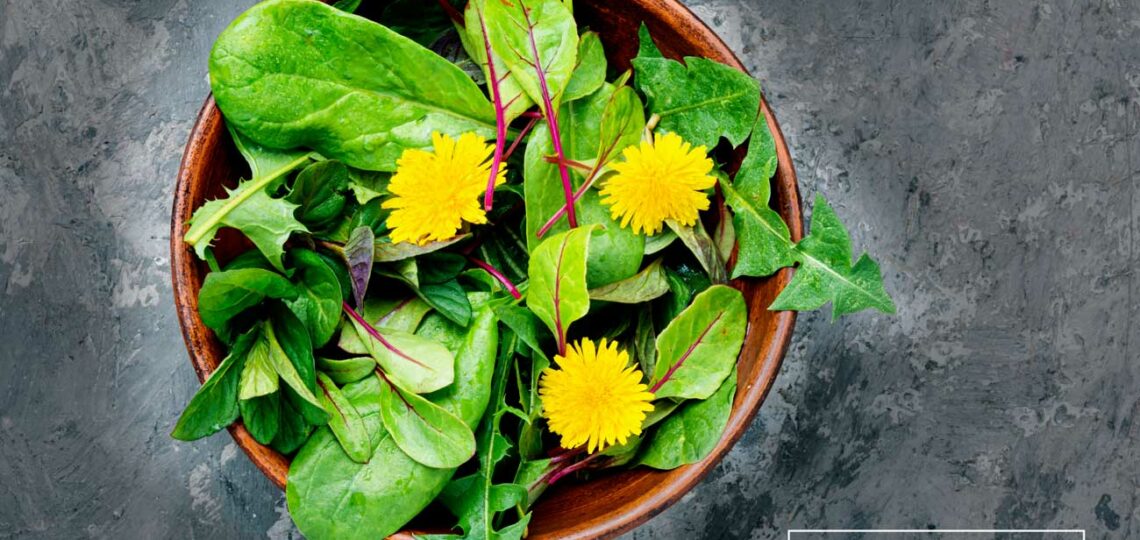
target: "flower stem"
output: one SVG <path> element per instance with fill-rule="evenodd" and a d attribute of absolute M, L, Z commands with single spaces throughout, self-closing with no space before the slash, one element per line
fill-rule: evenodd
<path fill-rule="evenodd" d="M 503 274 L 499 270 L 487 263 L 475 257 L 467 256 L 468 260 L 489 274 L 501 283 L 517 301 L 522 298 L 520 293 L 516 286 Z"/>

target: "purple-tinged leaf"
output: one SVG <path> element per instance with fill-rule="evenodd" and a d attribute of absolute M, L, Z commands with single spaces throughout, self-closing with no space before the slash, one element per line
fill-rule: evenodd
<path fill-rule="evenodd" d="M 353 299 L 357 308 L 362 308 L 364 304 L 364 298 L 372 271 L 375 235 L 371 228 L 366 226 L 360 226 L 353 230 L 344 248 L 344 254 L 352 281 Z"/>

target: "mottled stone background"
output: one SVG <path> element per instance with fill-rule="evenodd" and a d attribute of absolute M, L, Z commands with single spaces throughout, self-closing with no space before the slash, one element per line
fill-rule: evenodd
<path fill-rule="evenodd" d="M 1132 321 L 1137 212 L 1134 206 L 1140 161 L 1140 4 L 1135 0 L 1008 1 L 814 0 L 693 0 L 693 10 L 717 29 L 761 81 L 789 139 L 806 200 L 824 194 L 850 226 L 856 246 L 878 255 L 900 312 L 893 318 L 867 312 L 832 322 L 826 312 L 803 315 L 777 384 L 749 433 L 707 480 L 677 505 L 630 535 L 634 538 L 782 538 L 787 527 L 1088 528 L 1092 538 L 1138 537 L 1140 366 L 1129 343 L 1140 331 Z M 281 494 L 255 470 L 225 434 L 193 444 L 174 443 L 167 433 L 198 384 L 187 362 L 171 302 L 167 233 L 174 175 L 193 118 L 207 91 L 205 60 L 212 39 L 250 0 L 0 0 L 0 538 L 295 538 Z"/>

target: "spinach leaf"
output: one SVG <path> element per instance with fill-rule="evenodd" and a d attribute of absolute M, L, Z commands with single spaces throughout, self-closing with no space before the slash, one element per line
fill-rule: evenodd
<path fill-rule="evenodd" d="M 467 326 L 471 318 L 472 308 L 469 300 L 461 285 L 454 279 L 441 283 L 420 285 L 417 267 L 414 260 L 407 259 L 408 266 L 395 272 L 378 269 L 377 274 L 403 282 L 414 293 L 443 315 L 460 326 Z"/>
<path fill-rule="evenodd" d="M 337 359 L 317 358 L 317 367 L 320 372 L 325 374 L 336 383 L 342 385 L 358 381 L 372 374 L 376 367 L 376 363 L 371 357 L 354 357 L 345 359 Z M 351 334 L 355 336 L 355 331 Z"/>
<path fill-rule="evenodd" d="M 394 243 L 386 241 L 378 241 L 374 243 L 373 262 L 394 262 L 434 252 L 453 245 L 471 237 L 470 233 L 465 233 L 450 239 L 432 242 L 422 246 L 406 242 Z"/>
<path fill-rule="evenodd" d="M 357 463 L 365 463 L 371 458 L 372 452 L 371 442 L 363 419 L 351 402 L 343 395 L 341 391 L 330 378 L 322 373 L 317 373 L 317 382 L 320 389 L 320 399 L 325 409 L 329 414 L 328 426 L 348 457 Z"/>
<path fill-rule="evenodd" d="M 382 333 L 362 320 L 352 317 L 352 327 L 345 326 L 339 346 L 351 354 L 366 354 L 372 357 L 391 379 L 405 389 L 417 393 L 431 392 L 450 385 L 453 381 L 455 357 L 442 345 L 411 333 L 385 329 Z M 350 340 L 343 336 L 349 332 L 355 332 L 357 340 Z"/>
<path fill-rule="evenodd" d="M 733 370 L 746 330 L 746 305 L 740 292 L 727 286 L 714 285 L 697 296 L 689 307 L 680 313 L 656 338 L 657 358 L 650 391 L 659 399 L 667 397 L 705 399 L 712 395 Z"/>
<path fill-rule="evenodd" d="M 228 321 L 242 312 L 263 302 L 266 298 L 289 299 L 297 298 L 299 290 L 285 278 L 273 271 L 256 268 L 248 268 L 218 272 L 212 272 L 207 275 L 199 292 L 198 301 L 199 314 L 204 324 L 217 332 L 222 331 Z"/>
<path fill-rule="evenodd" d="M 589 298 L 586 283 L 586 262 L 588 243 L 593 227 L 582 226 L 547 238 L 533 251 L 529 264 L 529 287 L 526 302 L 527 306 L 538 318 L 542 320 L 555 336 L 560 350 L 565 349 L 569 324 L 586 315 L 589 309 Z"/>
<path fill-rule="evenodd" d="M 239 416 L 238 397 L 238 389 L 246 358 L 252 346 L 259 336 L 256 329 L 239 336 L 228 354 L 211 374 L 195 394 L 182 413 L 171 434 L 173 438 L 185 441 L 196 440 L 212 434 L 231 424 Z"/>
<path fill-rule="evenodd" d="M 811 234 L 796 245 L 796 257 L 801 263 L 792 280 L 771 306 L 771 310 L 801 310 L 816 309 L 828 301 L 833 301 L 833 317 L 870 308 L 890 314 L 895 313 L 895 305 L 884 289 L 878 264 L 865 253 L 853 264 L 849 234 L 823 196 L 817 196 L 815 201 Z"/>
<path fill-rule="evenodd" d="M 288 310 L 278 310 L 274 315 L 272 321 L 264 325 L 264 338 L 268 345 L 268 363 L 288 388 L 295 392 L 299 399 L 295 404 L 308 422 L 317 425 L 323 424 L 328 421 L 328 415 L 318 398 L 314 395 L 315 383 L 315 363 L 307 333 L 303 325 Z"/>
<path fill-rule="evenodd" d="M 437 131 L 454 136 L 474 131 L 488 138 L 494 131 L 494 113 L 479 87 L 456 66 L 408 38 L 378 24 L 318 2 L 306 0 L 271 0 L 255 5 L 232 22 L 216 40 L 209 59 L 211 84 L 218 105 L 229 122 L 251 139 L 273 148 L 306 147 L 360 169 L 391 171 L 404 149 L 429 147 L 432 132 Z"/>
<path fill-rule="evenodd" d="M 377 322 L 373 325 L 379 328 L 384 328 L 408 332 L 415 332 L 423 318 L 432 310 L 431 306 L 417 296 L 401 299 L 366 299 L 364 315 L 365 319 Z"/>
<path fill-rule="evenodd" d="M 285 455 L 295 452 L 308 438 L 312 430 L 313 426 L 307 423 L 293 402 L 292 393 L 287 390 L 283 399 L 279 399 L 280 408 L 279 417 L 279 425 L 276 434 L 271 443 L 271 447 Z"/>
<path fill-rule="evenodd" d="M 590 290 L 589 295 L 591 299 L 605 301 L 630 304 L 638 304 L 655 299 L 669 292 L 669 285 L 662 267 L 660 258 L 653 262 L 635 276 Z"/>
<path fill-rule="evenodd" d="M 643 51 L 649 52 L 649 56 L 639 56 L 632 61 L 636 86 L 648 98 L 648 110 L 661 118 L 657 128 L 676 133 L 688 142 L 712 150 L 723 135 L 734 147 L 741 144 L 748 136 L 760 105 L 760 89 L 758 83 L 746 74 L 716 61 L 698 57 L 685 57 L 685 64 L 662 57 L 658 51 L 646 51 L 648 37 L 642 36 Z M 648 32 L 643 24 L 641 32 Z"/>
<path fill-rule="evenodd" d="M 475 439 L 470 427 L 460 418 L 417 394 L 405 391 L 385 379 L 385 384 L 381 385 L 380 409 L 383 425 L 397 445 L 414 460 L 429 467 L 438 468 L 456 468 L 472 457 L 475 451 Z"/>
<path fill-rule="evenodd" d="M 336 275 L 316 252 L 304 249 L 294 249 L 289 253 L 292 264 L 296 270 L 297 288 L 300 293 L 297 298 L 286 303 L 293 312 L 305 325 L 309 333 L 312 347 L 320 347 L 327 343 L 335 332 L 340 322 L 341 316 L 342 291 Z"/>
<path fill-rule="evenodd" d="M 226 198 L 209 201 L 196 209 L 188 223 L 189 227 L 184 237 L 185 242 L 194 248 L 199 258 L 205 259 L 206 250 L 220 228 L 230 227 L 241 231 L 265 256 L 276 269 L 283 270 L 283 245 L 293 232 L 307 232 L 306 227 L 294 217 L 296 205 L 282 198 L 273 198 L 266 189 L 292 170 L 308 162 L 309 157 L 304 155 L 263 176 L 243 181 L 233 190 L 228 189 Z"/>
<path fill-rule="evenodd" d="M 342 214 L 347 202 L 346 192 L 349 180 L 348 171 L 344 164 L 335 160 L 327 160 L 313 163 L 301 170 L 295 179 L 291 190 L 285 199 L 299 206 L 296 212 L 297 219 L 312 230 L 319 230 L 328 226 Z"/>
<path fill-rule="evenodd" d="M 239 406 L 243 423 L 253 438 L 261 444 L 269 444 L 277 433 L 279 425 L 279 393 L 276 392 L 240 401 Z"/>
<path fill-rule="evenodd" d="M 563 95 L 563 101 L 570 101 L 593 94 L 605 81 L 607 63 L 601 41 L 596 32 L 588 31 L 581 34 L 579 39 L 576 63 Z"/>
<path fill-rule="evenodd" d="M 530 311 L 515 305 L 501 305 L 493 308 L 496 315 L 503 324 L 508 328 L 525 344 L 536 354 L 545 358 L 546 354 L 542 343 L 551 341 L 549 335 L 541 325 L 541 321 Z"/>
<path fill-rule="evenodd" d="M 380 383 L 376 377 L 369 377 L 343 388 L 345 395 L 363 417 L 372 441 L 373 457 L 367 464 L 356 463 L 348 459 L 327 427 L 318 429 L 291 462 L 286 493 L 290 514 L 300 530 L 310 538 L 371 539 L 395 533 L 436 497 L 454 473 L 454 469 L 434 469 L 415 462 L 399 449 L 381 424 L 379 408 Z M 498 338 L 497 325 L 491 311 L 484 309 L 476 314 L 468 331 L 455 350 L 455 384 L 425 397 L 462 419 L 469 426 L 475 426 L 488 404 Z"/>
<path fill-rule="evenodd" d="M 274 370 L 273 365 L 269 359 L 269 345 L 261 331 L 257 331 L 257 337 L 249 350 L 241 376 L 238 396 L 240 400 L 247 400 L 277 392 L 279 385 L 278 375 Z"/>
<path fill-rule="evenodd" d="M 358 309 L 362 309 L 364 305 L 364 299 L 372 272 L 373 264 L 373 247 L 375 242 L 374 231 L 368 226 L 358 226 L 352 232 L 344 248 L 344 255 L 346 259 L 350 274 L 353 293 L 354 304 Z"/>
<path fill-rule="evenodd" d="M 653 468 L 667 470 L 700 461 L 709 455 L 719 442 L 729 418 L 736 389 L 736 376 L 734 370 L 714 394 L 705 400 L 685 402 L 677 411 L 665 418 L 647 443 L 643 445 L 637 459 L 639 463 Z"/>

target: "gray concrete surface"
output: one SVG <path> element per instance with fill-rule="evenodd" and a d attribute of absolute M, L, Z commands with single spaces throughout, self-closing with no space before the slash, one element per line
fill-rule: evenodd
<path fill-rule="evenodd" d="M 896 318 L 866 313 L 831 322 L 826 312 L 803 315 L 775 390 L 748 434 L 708 479 L 673 508 L 631 534 L 632 538 L 783 538 L 787 527 L 1088 528 L 1091 538 L 1138 537 L 1140 369 L 1130 339 L 1140 337 L 1133 291 L 1140 156 L 1140 5 L 1135 0 L 961 1 L 692 0 L 693 9 L 720 32 L 761 80 L 791 144 L 805 195 L 825 194 L 851 228 L 857 247 L 878 255 L 900 310 Z M 248 3 L 216 0 L 0 0 L 0 538 L 296 538 L 281 495 L 223 435 L 193 444 L 173 442 L 167 432 L 196 387 L 172 310 L 167 245 L 172 184 L 185 137 L 207 89 L 204 58 L 216 33 Z"/>

